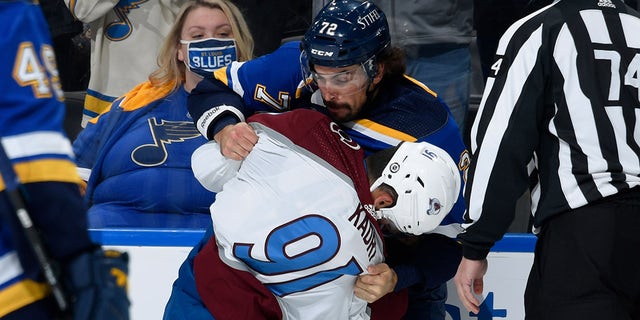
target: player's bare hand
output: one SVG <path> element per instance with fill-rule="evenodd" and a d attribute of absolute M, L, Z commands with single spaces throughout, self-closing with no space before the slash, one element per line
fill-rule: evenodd
<path fill-rule="evenodd" d="M 214 136 L 215 141 L 219 144 L 222 154 L 227 157 L 234 160 L 243 160 L 251 151 L 259 139 L 251 126 L 244 122 L 241 122 L 236 124 L 226 126 Z"/>
<path fill-rule="evenodd" d="M 372 303 L 394 290 L 397 282 L 397 275 L 394 270 L 390 268 L 386 263 L 379 264 L 367 267 L 369 274 L 359 276 L 356 282 L 354 292 L 356 296 L 370 303 Z"/>
<path fill-rule="evenodd" d="M 488 265 L 487 260 L 470 260 L 463 257 L 456 274 L 454 280 L 457 290 L 458 297 L 468 311 L 475 313 L 479 313 L 480 302 L 475 295 L 481 295 L 483 290 L 483 278 L 486 273 Z"/>

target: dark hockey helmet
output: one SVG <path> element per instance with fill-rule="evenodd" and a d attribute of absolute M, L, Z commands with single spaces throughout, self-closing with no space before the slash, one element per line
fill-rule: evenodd
<path fill-rule="evenodd" d="M 388 24 L 384 14 L 372 1 L 350 0 L 333 0 L 322 9 L 316 16 L 311 26 L 304 36 L 301 45 L 303 50 L 301 60 L 305 69 L 310 70 L 315 65 L 338 68 L 358 64 L 362 64 L 369 77 L 373 77 L 377 72 L 375 64 L 375 56 L 391 44 Z"/>

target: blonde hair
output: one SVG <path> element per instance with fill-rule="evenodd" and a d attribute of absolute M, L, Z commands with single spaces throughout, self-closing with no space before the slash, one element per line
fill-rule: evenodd
<path fill-rule="evenodd" d="M 253 52 L 254 42 L 247 24 L 241 12 L 234 4 L 227 0 L 191 0 L 184 3 L 176 18 L 175 22 L 169 33 L 166 37 L 160 49 L 157 60 L 158 65 L 158 69 L 152 73 L 149 77 L 150 82 L 155 86 L 161 86 L 173 82 L 175 88 L 181 86 L 185 80 L 185 64 L 177 59 L 177 53 L 180 47 L 181 32 L 188 14 L 195 9 L 201 7 L 205 7 L 215 9 L 220 9 L 226 16 L 230 23 L 234 38 L 236 43 L 237 57 L 237 61 L 245 61 L 253 58 Z"/>

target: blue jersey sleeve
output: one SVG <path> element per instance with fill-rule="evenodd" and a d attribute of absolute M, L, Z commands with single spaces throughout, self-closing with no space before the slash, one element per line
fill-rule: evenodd
<path fill-rule="evenodd" d="M 300 50 L 300 44 L 297 40 L 285 44 L 272 53 L 246 62 L 235 62 L 224 68 L 217 70 L 214 74 L 214 78 L 207 78 L 200 82 L 188 97 L 188 109 L 195 122 L 198 129 L 204 136 L 211 140 L 217 131 L 228 124 L 244 121 L 249 116 L 257 112 L 280 112 L 292 109 L 291 105 L 302 79 L 302 73 L 299 62 Z"/>

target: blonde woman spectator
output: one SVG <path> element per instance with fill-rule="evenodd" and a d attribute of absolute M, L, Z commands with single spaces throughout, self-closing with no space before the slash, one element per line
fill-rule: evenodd
<path fill-rule="evenodd" d="M 91 120 L 75 141 L 73 145 L 77 163 L 83 179 L 88 182 L 85 196 L 89 204 L 89 221 L 91 226 L 131 226 L 160 227 L 169 224 L 176 228 L 183 222 L 185 227 L 193 227 L 209 221 L 209 206 L 214 198 L 214 194 L 204 189 L 193 176 L 190 166 L 191 153 L 206 141 L 195 128 L 186 107 L 188 93 L 204 75 L 235 60 L 244 61 L 252 56 L 253 41 L 245 21 L 237 7 L 225 0 L 198 0 L 186 2 L 177 17 L 176 22 L 168 34 L 158 56 L 159 68 L 149 76 L 149 80 L 140 84 L 113 103 L 108 111 Z M 194 215 L 189 220 L 179 215 Z M 198 59 L 204 57 L 221 57 L 217 59 Z"/>

